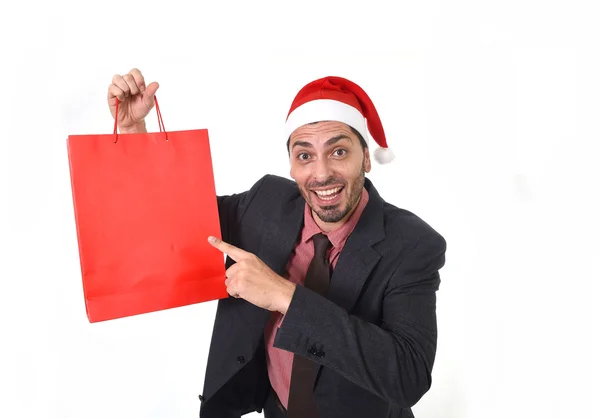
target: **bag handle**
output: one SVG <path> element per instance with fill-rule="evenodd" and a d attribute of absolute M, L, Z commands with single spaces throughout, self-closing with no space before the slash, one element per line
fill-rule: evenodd
<path fill-rule="evenodd" d="M 168 141 L 168 137 L 164 124 L 158 103 L 156 95 L 155 94 L 154 100 L 158 118 L 159 127 L 159 131 L 165 133 L 165 140 Z M 113 135 L 115 135 L 115 139 L 114 143 L 116 144 L 118 140 L 118 135 L 117 131 L 118 123 L 118 116 L 119 102 L 120 102 L 118 98 L 116 98 L 115 120 L 114 123 Z"/>

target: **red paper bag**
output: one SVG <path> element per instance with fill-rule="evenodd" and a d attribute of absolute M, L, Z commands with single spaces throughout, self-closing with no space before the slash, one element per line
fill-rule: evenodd
<path fill-rule="evenodd" d="M 88 319 L 91 323 L 173 308 L 226 297 L 224 255 L 206 242 L 209 235 L 221 237 L 208 133 L 206 129 L 166 132 L 155 97 L 156 110 L 159 118 L 160 132 L 143 134 L 117 134 L 117 120 L 112 135 L 70 135 L 67 141 L 68 155 L 84 297 Z"/>

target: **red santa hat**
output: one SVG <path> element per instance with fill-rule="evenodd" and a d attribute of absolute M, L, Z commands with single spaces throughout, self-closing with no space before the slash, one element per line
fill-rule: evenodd
<path fill-rule="evenodd" d="M 394 154 L 388 147 L 383 127 L 375 107 L 368 95 L 361 87 L 349 80 L 339 77 L 329 76 L 311 82 L 303 87 L 296 96 L 288 113 L 285 126 L 285 137 L 289 138 L 292 132 L 301 126 L 309 123 L 323 121 L 337 121 L 342 122 L 354 128 L 361 134 L 365 141 L 368 141 L 367 128 L 373 139 L 379 146 L 373 153 L 375 160 L 381 164 L 390 163 L 394 158 Z"/>

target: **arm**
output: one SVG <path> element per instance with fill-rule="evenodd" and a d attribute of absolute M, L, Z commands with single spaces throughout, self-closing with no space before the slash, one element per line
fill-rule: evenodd
<path fill-rule="evenodd" d="M 384 296 L 382 310 L 382 323 L 378 326 L 351 315 L 344 309 L 318 294 L 301 286 L 297 286 L 283 322 L 275 339 L 274 346 L 307 357 L 338 373 L 354 383 L 379 396 L 404 408 L 411 407 L 429 390 L 437 340 L 436 299 L 435 293 L 439 286 L 439 270 L 444 264 L 445 240 L 437 234 L 435 237 L 419 243 L 392 275 Z M 316 355 L 314 350 L 307 350 L 312 346 L 317 348 Z"/>

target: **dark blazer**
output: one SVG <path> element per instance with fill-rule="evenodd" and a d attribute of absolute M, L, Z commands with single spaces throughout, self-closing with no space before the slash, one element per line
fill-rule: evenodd
<path fill-rule="evenodd" d="M 440 282 L 439 269 L 444 265 L 446 245 L 444 238 L 417 216 L 385 202 L 366 178 L 369 201 L 340 255 L 326 298 L 301 286 L 297 287 L 285 318 L 275 338 L 274 346 L 311 359 L 321 365 L 314 389 L 318 409 L 322 418 L 400 418 L 414 417 L 410 409 L 430 388 L 437 340 L 436 295 Z M 200 411 L 200 418 L 236 418 L 253 411 L 261 412 L 270 387 L 265 360 L 264 329 L 269 317 L 269 311 L 257 307 L 242 299 L 229 298 L 219 300 L 210 347 Z M 267 174 L 245 193 L 217 197 L 222 234 L 225 241 L 254 254 L 282 276 L 302 228 L 305 202 L 295 182 Z M 227 258 L 226 267 L 234 262 Z"/>

